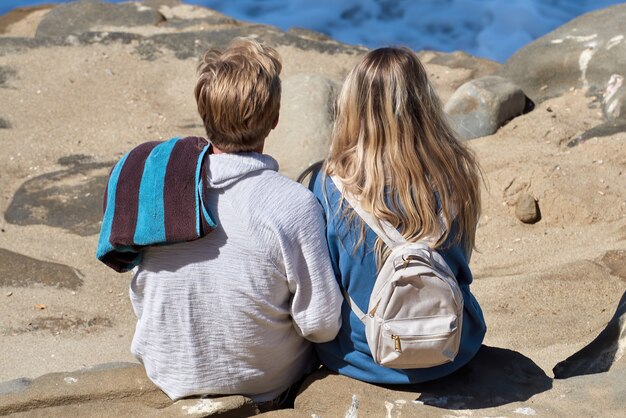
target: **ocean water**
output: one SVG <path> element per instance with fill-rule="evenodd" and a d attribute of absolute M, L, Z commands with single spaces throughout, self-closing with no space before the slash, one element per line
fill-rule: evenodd
<path fill-rule="evenodd" d="M 406 45 L 416 50 L 429 49 L 448 52 L 460 49 L 470 54 L 503 62 L 521 47 L 572 19 L 587 12 L 624 2 L 613 0 L 340 0 L 185 0 L 186 3 L 204 5 L 241 20 L 274 25 L 286 30 L 292 27 L 305 28 L 324 33 L 344 43 L 365 45 L 372 48 L 387 45 Z M 0 15 L 20 6 L 70 1 L 36 0 L 0 0 Z M 123 0 L 107 0 L 112 3 Z"/>

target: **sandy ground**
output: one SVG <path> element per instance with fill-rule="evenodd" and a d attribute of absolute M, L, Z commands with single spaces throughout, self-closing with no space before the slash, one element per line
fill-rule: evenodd
<path fill-rule="evenodd" d="M 550 376 L 552 367 L 589 342 L 605 326 L 626 286 L 626 133 L 596 138 L 569 149 L 566 142 L 603 121 L 598 106 L 584 92 L 575 90 L 537 106 L 535 110 L 510 122 L 494 135 L 469 142 L 476 153 L 484 169 L 483 209 L 472 266 L 476 279 L 472 288 L 484 310 L 489 329 L 485 344 L 518 351 L 533 360 Z M 82 153 L 96 162 L 112 162 L 138 143 L 181 135 L 203 135 L 192 94 L 196 64 L 194 59 L 180 60 L 167 52 L 155 61 L 145 61 L 133 53 L 133 45 L 107 45 L 39 48 L 0 56 L 0 66 L 15 70 L 0 87 L 0 117 L 10 121 L 11 129 L 0 129 L 0 212 L 6 212 L 16 191 L 28 180 L 63 169 L 58 159 Z M 34 377 L 48 372 L 73 370 L 105 362 L 134 361 L 129 351 L 135 321 L 127 294 L 131 276 L 116 274 L 94 259 L 97 235 L 84 236 L 46 225 L 14 225 L 0 217 L 0 247 L 41 260 L 69 265 L 78 270 L 84 284 L 75 290 L 37 285 L 0 287 L 0 381 L 21 377 Z M 340 82 L 356 59 L 349 55 L 329 55 L 283 46 L 284 78 L 302 72 L 316 72 Z M 441 97 L 447 98 L 468 75 L 468 71 L 427 64 Z M 542 220 L 534 225 L 521 224 L 514 215 L 515 203 L 522 192 L 538 198 Z M 0 36 L 32 35 L 38 17 L 31 15 Z M 55 317 L 57 321 L 33 330 L 32 323 Z M 298 151 L 296 144 L 277 157 L 279 161 Z"/>

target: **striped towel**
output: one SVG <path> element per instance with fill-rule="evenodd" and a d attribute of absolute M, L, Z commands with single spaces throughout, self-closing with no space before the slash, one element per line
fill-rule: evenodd
<path fill-rule="evenodd" d="M 145 246 L 167 244 L 195 240 L 209 233 L 216 225 L 205 207 L 203 194 L 204 158 L 211 148 L 206 139 L 197 137 L 177 138 L 162 142 L 148 142 L 138 146 L 122 157 L 111 172 L 104 198 L 104 214 L 96 256 L 101 261 L 118 272 L 129 271 L 141 262 L 141 248 Z"/>

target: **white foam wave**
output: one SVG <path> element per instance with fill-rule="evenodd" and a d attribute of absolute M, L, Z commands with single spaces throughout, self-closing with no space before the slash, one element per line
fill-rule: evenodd
<path fill-rule="evenodd" d="M 285 30 L 296 26 L 322 32 L 342 42 L 375 47 L 392 44 L 405 44 L 417 50 L 428 49 L 444 51 L 462 50 L 471 54 L 503 62 L 519 48 L 581 14 L 621 2 L 614 0 L 486 0 L 295 0 L 213 0 L 188 0 L 188 2 L 205 5 L 239 19 L 275 25 Z"/>
<path fill-rule="evenodd" d="M 621 3 L 617 0 L 348 0 L 182 0 L 187 3 L 206 6 L 241 20 L 274 25 L 286 30 L 296 26 L 324 33 L 339 41 L 351 44 L 359 44 L 374 48 L 385 45 L 406 45 L 416 50 L 429 49 L 443 51 L 463 50 L 468 53 L 502 62 L 526 44 L 578 16 L 589 11 Z M 0 14 L 5 13 L 15 7 L 54 2 L 54 0 L 0 0 Z M 111 2 L 119 2 L 125 0 L 105 0 Z M 64 3 L 70 0 L 55 0 Z"/>

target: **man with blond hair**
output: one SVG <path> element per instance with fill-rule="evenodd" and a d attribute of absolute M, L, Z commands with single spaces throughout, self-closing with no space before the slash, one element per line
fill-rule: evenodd
<path fill-rule="evenodd" d="M 253 40 L 237 38 L 224 50 L 209 50 L 203 58 L 195 91 L 198 109 L 213 149 L 205 160 L 204 203 L 217 224 L 214 230 L 203 238 L 189 242 L 149 247 L 143 251 L 142 258 L 131 285 L 131 298 L 138 320 L 131 350 L 143 364 L 150 379 L 172 399 L 198 395 L 221 395 L 240 394 L 251 397 L 258 404 L 275 402 L 315 367 L 311 342 L 327 342 L 335 337 L 341 325 L 340 311 L 342 299 L 329 258 L 325 239 L 323 214 L 314 196 L 302 186 L 277 173 L 278 164 L 272 157 L 262 154 L 265 139 L 278 122 L 281 89 L 280 78 L 281 64 L 277 51 Z"/>

